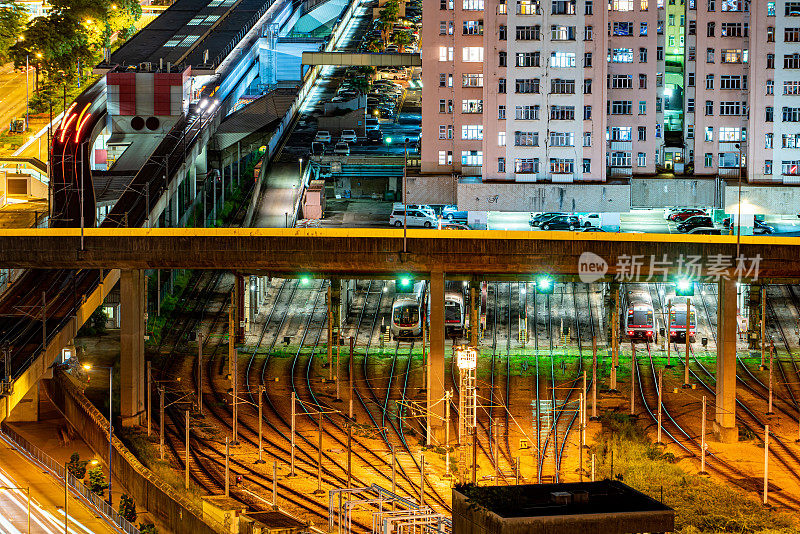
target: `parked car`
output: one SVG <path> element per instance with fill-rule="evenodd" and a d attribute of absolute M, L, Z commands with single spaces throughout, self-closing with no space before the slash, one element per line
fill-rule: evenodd
<path fill-rule="evenodd" d="M 677 222 L 681 222 L 686 220 L 691 217 L 698 216 L 706 215 L 705 210 L 697 209 L 685 209 L 672 214 L 670 216 L 669 220 Z"/>
<path fill-rule="evenodd" d="M 701 235 L 721 235 L 722 229 L 714 227 L 697 227 L 687 232 L 688 234 Z"/>
<path fill-rule="evenodd" d="M 380 127 L 379 122 L 377 118 L 366 118 L 365 124 L 366 128 L 367 131 L 374 130 L 379 130 Z"/>
<path fill-rule="evenodd" d="M 350 152 L 349 144 L 342 142 L 338 142 L 334 148 L 333 153 L 337 155 L 342 155 L 349 156 Z"/>
<path fill-rule="evenodd" d="M 311 145 L 311 149 L 312 155 L 319 156 L 323 155 L 324 151 L 324 147 L 325 145 L 321 142 L 314 141 Z"/>
<path fill-rule="evenodd" d="M 677 224 L 677 231 L 686 233 L 693 229 L 703 227 L 713 227 L 714 225 L 712 218 L 706 215 L 697 215 L 688 218 L 684 221 Z"/>
<path fill-rule="evenodd" d="M 599 228 L 601 225 L 601 217 L 599 213 L 590 213 L 588 214 L 584 214 L 579 217 L 581 224 L 581 226 L 586 228 L 591 227 Z"/>
<path fill-rule="evenodd" d="M 357 143 L 357 138 L 356 134 L 354 130 L 343 130 L 341 136 L 340 141 L 347 143 Z"/>
<path fill-rule="evenodd" d="M 390 225 L 402 228 L 405 218 L 407 226 L 414 226 L 430 228 L 435 227 L 438 221 L 434 215 L 433 217 L 430 213 L 414 209 L 409 209 L 406 213 L 402 208 L 398 209 L 395 208 L 390 216 L 389 221 Z"/>
<path fill-rule="evenodd" d="M 428 214 L 435 219 L 437 218 L 435 211 L 430 205 L 408 205 L 407 208 L 409 210 L 415 210 L 422 211 Z M 403 211 L 403 202 L 394 202 L 393 205 L 393 211 Z"/>
<path fill-rule="evenodd" d="M 458 210 L 458 207 L 454 205 L 447 205 L 443 207 L 441 215 L 444 218 L 451 221 L 454 219 L 467 220 L 467 211 L 463 210 Z"/>
<path fill-rule="evenodd" d="M 329 131 L 318 131 L 315 136 L 314 141 L 322 143 L 330 143 L 332 138 L 331 139 L 331 135 Z"/>
<path fill-rule="evenodd" d="M 589 227 L 584 227 L 583 232 L 604 232 L 606 231 L 599 227 L 587 226 Z"/>
<path fill-rule="evenodd" d="M 771 234 L 775 232 L 774 227 L 768 225 L 763 222 L 758 220 L 754 220 L 753 233 L 755 235 L 762 235 Z"/>
<path fill-rule="evenodd" d="M 557 212 L 542 212 L 544 213 L 539 213 L 535 215 L 532 214 L 529 221 L 530 225 L 535 227 L 540 226 L 543 220 L 549 219 L 553 217 L 561 215 L 565 215 L 565 213 Z"/>
<path fill-rule="evenodd" d="M 580 227 L 580 221 L 578 217 L 566 215 L 559 215 L 543 221 L 539 227 L 543 230 L 574 230 Z"/>
<path fill-rule="evenodd" d="M 471 230 L 471 228 L 466 224 L 458 222 L 445 222 L 441 224 L 441 229 L 448 230 Z"/>

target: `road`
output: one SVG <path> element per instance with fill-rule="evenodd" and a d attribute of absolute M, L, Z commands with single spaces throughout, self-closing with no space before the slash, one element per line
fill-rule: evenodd
<path fill-rule="evenodd" d="M 31 532 L 35 534 L 58 534 L 64 532 L 64 487 L 40 467 L 31 463 L 5 441 L 0 441 L 0 487 L 30 487 L 31 495 Z M 0 490 L 0 533 L 22 534 L 27 532 L 27 493 L 23 490 Z M 113 533 L 117 531 L 98 518 L 97 512 L 86 507 L 73 496 L 68 503 L 69 518 L 68 525 L 70 534 Z"/>
<path fill-rule="evenodd" d="M 24 118 L 26 101 L 26 92 L 25 81 L 26 75 L 24 71 L 15 71 L 13 64 L 9 63 L 0 66 L 0 128 L 6 130 L 8 129 L 12 118 Z M 32 67 L 29 74 L 29 88 L 31 95 L 34 88 L 35 73 Z"/>

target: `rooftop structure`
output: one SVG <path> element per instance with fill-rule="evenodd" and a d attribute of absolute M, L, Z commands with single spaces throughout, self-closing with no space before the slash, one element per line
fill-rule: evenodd
<path fill-rule="evenodd" d="M 508 486 L 461 486 L 453 490 L 453 534 L 469 534 L 485 532 L 513 532 L 517 534 L 528 534 L 558 532 L 562 534 L 584 534 L 588 532 L 602 532 L 606 534 L 645 532 L 671 532 L 674 528 L 675 510 L 618 481 L 605 480 L 596 482 L 589 482 Z"/>

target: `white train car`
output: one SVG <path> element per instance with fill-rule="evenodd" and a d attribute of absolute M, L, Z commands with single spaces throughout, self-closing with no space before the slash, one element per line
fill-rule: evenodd
<path fill-rule="evenodd" d="M 687 297 L 671 297 L 669 305 L 669 331 L 670 341 L 681 341 L 685 342 L 686 336 Z M 689 302 L 689 330 L 690 342 L 694 342 L 696 333 L 696 311 L 694 305 Z"/>
<path fill-rule="evenodd" d="M 467 313 L 463 288 L 463 284 L 454 282 L 448 283 L 444 297 L 445 301 L 445 306 L 444 310 L 445 318 L 445 334 L 447 338 L 458 337 L 462 337 L 467 330 Z"/>
<path fill-rule="evenodd" d="M 654 309 L 652 303 L 649 293 L 644 290 L 634 288 L 624 292 L 624 304 L 623 319 L 624 331 L 631 340 L 638 339 L 642 339 L 653 342 L 657 342 L 657 334 Z"/>
<path fill-rule="evenodd" d="M 423 311 L 425 296 L 426 286 L 425 282 L 420 281 L 415 283 L 410 291 L 402 292 L 396 292 L 392 306 L 391 321 L 391 332 L 393 340 L 409 340 L 422 339 Z"/>

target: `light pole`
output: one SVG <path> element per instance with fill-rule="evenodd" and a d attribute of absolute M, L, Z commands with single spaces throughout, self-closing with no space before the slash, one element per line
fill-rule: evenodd
<path fill-rule="evenodd" d="M 29 122 L 29 56 L 30 55 L 26 54 L 26 104 L 25 127 L 25 131 L 27 131 Z"/>
<path fill-rule="evenodd" d="M 109 411 L 108 415 L 109 423 L 109 435 L 108 472 L 109 470 L 108 483 L 108 504 L 113 507 L 112 498 L 112 462 L 113 440 L 112 404 L 112 395 L 113 389 L 112 385 L 113 371 L 113 367 L 107 366 L 94 366 L 88 363 L 83 365 L 84 370 L 89 371 L 96 369 L 104 369 L 108 371 L 109 381 Z"/>
<path fill-rule="evenodd" d="M 403 227 L 404 234 L 403 235 L 403 252 L 406 253 L 407 251 L 407 198 L 406 194 L 407 186 L 407 172 L 406 168 L 407 162 L 407 144 L 408 140 L 406 138 L 404 141 L 404 152 L 403 175 L 403 181 L 402 185 L 403 191 L 404 218 Z"/>
<path fill-rule="evenodd" d="M 25 490 L 27 495 L 27 533 L 30 534 L 31 532 L 31 520 L 30 501 L 31 503 L 30 494 L 30 486 L 24 487 L 0 486 L 0 491 L 5 490 Z"/>

